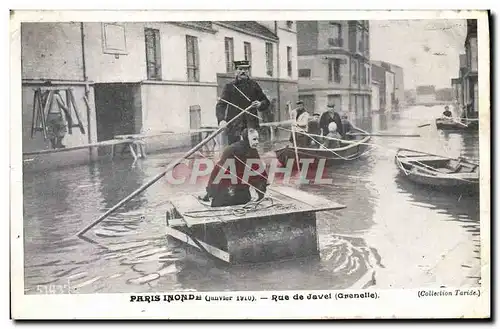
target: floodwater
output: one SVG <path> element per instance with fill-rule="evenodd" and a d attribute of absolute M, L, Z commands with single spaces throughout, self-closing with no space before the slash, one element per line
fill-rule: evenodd
<path fill-rule="evenodd" d="M 93 243 L 76 238 L 76 233 L 94 221 L 107 210 L 162 171 L 167 163 L 183 153 L 153 154 L 134 163 L 130 160 L 108 161 L 89 165 L 24 175 L 24 237 L 25 293 L 111 293 L 128 292 L 320 289 L 338 289 L 367 286 L 386 288 L 442 287 L 479 284 L 480 241 L 479 232 L 479 196 L 456 194 L 417 186 L 399 176 L 394 161 L 395 148 L 404 147 L 446 155 L 479 158 L 478 133 L 444 133 L 436 130 L 434 125 L 418 128 L 422 124 L 429 123 L 444 110 L 440 107 L 414 107 L 403 110 L 399 117 L 374 114 L 371 119 L 356 123 L 374 132 L 418 134 L 422 137 L 372 137 L 370 150 L 361 158 L 327 168 L 327 176 L 333 180 L 332 184 L 299 186 L 304 190 L 346 205 L 346 209 L 317 213 L 320 257 L 291 260 L 261 264 L 230 266 L 221 265 L 190 249 L 169 245 L 165 236 L 165 213 L 169 208 L 168 198 L 178 192 L 199 193 L 205 189 L 203 185 L 168 185 L 164 180 L 160 180 L 86 233 Z M 263 153 L 277 146 L 266 144 Z"/>

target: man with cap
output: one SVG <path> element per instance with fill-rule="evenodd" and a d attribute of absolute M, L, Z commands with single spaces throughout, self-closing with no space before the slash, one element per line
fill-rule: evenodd
<path fill-rule="evenodd" d="M 270 105 L 270 102 L 257 82 L 251 79 L 249 74 L 250 62 L 246 61 L 235 61 L 235 79 L 224 86 L 222 93 L 216 107 L 216 115 L 219 126 L 227 126 L 226 129 L 229 145 L 239 141 L 242 130 L 248 128 L 258 129 L 260 127 L 257 115 L 257 111 L 267 111 Z M 227 103 L 233 104 L 245 110 L 250 104 L 252 107 L 249 111 L 229 125 L 226 123 L 239 114 L 241 110 L 234 106 Z"/>
<path fill-rule="evenodd" d="M 219 207 L 244 204 L 251 200 L 250 185 L 256 190 L 259 200 L 263 198 L 267 188 L 268 183 L 267 181 L 268 175 L 265 169 L 265 165 L 261 162 L 257 148 L 259 141 L 259 133 L 253 128 L 242 130 L 242 138 L 241 140 L 226 147 L 223 152 L 221 157 L 212 171 L 206 189 L 206 195 L 200 199 L 206 202 L 211 201 L 211 207 Z M 260 163 L 261 168 L 255 168 L 259 166 Z"/>
<path fill-rule="evenodd" d="M 309 119 L 307 131 L 310 134 L 317 135 L 321 135 L 321 130 L 319 124 L 320 113 L 314 113 L 310 120 Z M 318 146 L 318 143 L 314 140 L 317 140 L 318 136 L 313 136 L 310 140 L 310 145 L 313 146 Z"/>
<path fill-rule="evenodd" d="M 307 130 L 309 118 L 309 114 L 305 109 L 303 101 L 300 100 L 295 103 L 299 106 L 290 112 L 291 118 L 294 122 L 293 122 L 295 133 L 295 137 L 296 143 L 298 147 L 307 147 L 309 143 L 308 136 L 304 133 L 308 131 Z M 290 137 L 290 142 L 293 142 L 293 136 Z"/>
<path fill-rule="evenodd" d="M 337 132 L 341 134 L 343 137 L 344 133 L 342 127 L 342 121 L 340 115 L 336 112 L 334 110 L 335 105 L 331 103 L 328 103 L 326 111 L 322 113 L 319 124 L 323 135 L 327 135 L 329 133 L 329 129 L 328 127 L 331 122 L 336 122 Z"/>

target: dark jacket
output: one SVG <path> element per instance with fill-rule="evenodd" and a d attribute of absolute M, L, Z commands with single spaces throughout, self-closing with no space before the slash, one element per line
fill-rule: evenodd
<path fill-rule="evenodd" d="M 258 83 L 253 80 L 250 79 L 246 80 L 235 80 L 225 85 L 220 98 L 225 100 L 239 107 L 244 110 L 254 101 L 258 100 L 262 102 L 258 111 L 267 111 L 270 105 L 270 102 L 258 84 Z M 258 129 L 260 127 L 258 118 L 255 117 L 249 114 L 246 114 L 240 117 L 227 127 L 228 134 L 234 133 L 239 134 L 244 128 L 254 128 Z M 241 112 L 241 110 L 235 107 L 229 105 L 219 99 L 216 106 L 216 112 L 217 122 L 220 123 L 223 119 L 227 122 Z M 257 115 L 257 109 L 253 108 L 247 112 Z M 241 93 L 234 87 L 236 86 L 242 93 Z"/>
<path fill-rule="evenodd" d="M 328 126 L 331 122 L 335 122 L 337 126 L 337 132 L 342 136 L 344 136 L 344 134 L 342 122 L 340 116 L 337 112 L 333 112 L 333 117 L 329 111 L 324 111 L 326 112 L 323 112 L 320 118 L 320 122 L 319 124 L 322 131 L 323 135 L 327 135 L 329 133 Z"/>
<path fill-rule="evenodd" d="M 261 161 L 257 150 L 249 147 L 247 140 L 241 140 L 226 147 L 224 151 L 211 173 L 207 187 L 207 192 L 209 196 L 216 198 L 218 195 L 225 194 L 227 189 L 231 188 L 239 190 L 249 190 L 248 183 L 264 193 L 266 192 L 268 174 L 265 169 L 262 174 L 249 175 L 248 180 L 244 181 L 242 179 L 244 176 L 245 171 L 250 172 L 251 168 L 257 171 L 257 167 L 246 161 L 250 159 L 255 162 Z M 221 170 L 225 170 L 225 177 L 230 177 L 234 179 L 233 175 L 237 175 L 237 184 L 232 183 L 230 178 L 223 178 L 218 182 L 214 182 L 215 179 L 219 174 Z M 230 172 L 231 164 L 226 164 L 226 169 L 223 168 L 227 160 L 231 160 L 234 161 L 236 172 Z"/>

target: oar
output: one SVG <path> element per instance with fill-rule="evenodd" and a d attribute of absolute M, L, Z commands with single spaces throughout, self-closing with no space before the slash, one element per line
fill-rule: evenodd
<path fill-rule="evenodd" d="M 416 127 L 420 128 L 432 125 L 429 123 L 425 124 L 423 124 Z"/>
<path fill-rule="evenodd" d="M 201 148 L 207 143 L 223 131 L 226 127 L 221 127 L 208 136 L 193 148 L 186 153 L 178 159 L 170 163 L 165 170 L 161 173 L 157 175 L 151 180 L 137 189 L 136 190 L 113 207 L 111 208 L 94 222 L 81 231 L 76 235 L 80 237 L 93 227 L 103 220 L 116 210 L 150 186 L 164 176 L 175 167 L 182 161 L 193 154 Z M 248 111 L 253 105 L 250 105 L 233 118 L 226 123 L 229 124 Z"/>
<path fill-rule="evenodd" d="M 295 126 L 293 122 L 291 126 L 292 130 L 292 137 L 295 153 L 296 166 L 298 171 L 300 171 L 299 163 L 299 159 L 298 155 L 296 139 Z M 288 109 L 289 115 L 291 120 L 293 120 L 290 103 L 289 105 L 288 103 Z"/>
<path fill-rule="evenodd" d="M 421 137 L 421 135 L 417 134 L 391 134 L 373 133 L 347 133 L 348 135 L 353 136 L 371 136 L 390 137 Z"/>

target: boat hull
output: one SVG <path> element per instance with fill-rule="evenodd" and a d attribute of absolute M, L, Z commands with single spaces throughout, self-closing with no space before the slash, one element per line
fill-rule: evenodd
<path fill-rule="evenodd" d="M 478 126 L 477 122 L 469 122 L 468 124 L 464 124 L 461 122 L 451 122 L 443 120 L 438 118 L 437 120 L 436 118 L 436 127 L 438 130 L 455 131 L 471 131 L 478 130 Z"/>
<path fill-rule="evenodd" d="M 414 151 L 412 156 L 402 155 L 399 151 L 395 157 L 395 162 L 399 170 L 399 173 L 408 180 L 418 184 L 440 189 L 453 190 L 461 193 L 465 191 L 476 193 L 479 187 L 479 177 L 478 164 L 470 162 L 465 159 L 455 159 L 424 153 L 417 157 L 418 152 Z M 446 168 L 451 164 L 456 164 L 460 163 L 463 167 L 463 171 L 452 172 L 454 170 Z"/>
<path fill-rule="evenodd" d="M 362 136 L 356 136 L 356 139 L 352 140 L 346 140 L 341 147 L 333 149 L 319 148 L 306 148 L 298 147 L 295 149 L 292 145 L 288 145 L 275 151 L 277 157 L 282 165 L 286 165 L 289 160 L 296 160 L 296 153 L 301 161 L 301 159 L 308 159 L 313 165 L 318 163 L 320 159 L 326 160 L 327 164 L 341 163 L 347 161 L 352 161 L 362 156 L 366 151 L 368 149 L 371 136 Z M 360 132 L 368 134 L 363 131 Z"/>

